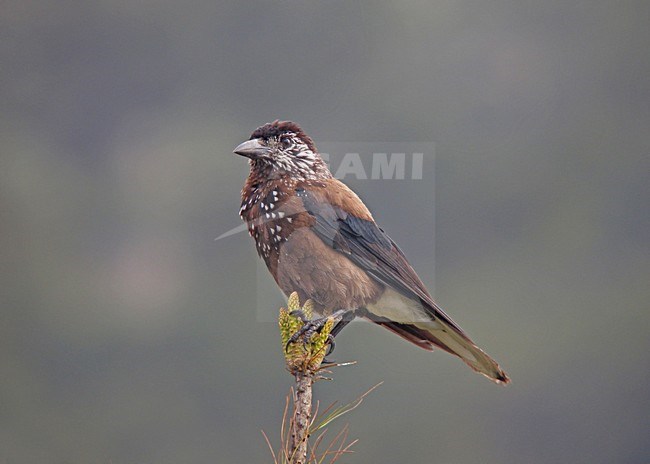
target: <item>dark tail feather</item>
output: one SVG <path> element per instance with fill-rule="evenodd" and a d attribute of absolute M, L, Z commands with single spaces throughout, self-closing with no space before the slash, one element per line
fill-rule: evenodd
<path fill-rule="evenodd" d="M 403 338 L 416 345 L 428 351 L 433 351 L 433 347 L 430 341 L 426 340 L 422 335 L 420 330 L 413 326 L 389 321 L 382 321 L 374 320 L 372 321 L 392 331 Z M 454 353 L 441 346 L 439 347 L 443 349 L 453 354 Z"/>
<path fill-rule="evenodd" d="M 507 375 L 493 359 L 474 344 L 468 337 L 441 321 L 430 322 L 420 322 L 413 324 L 400 323 L 379 317 L 373 316 L 368 318 L 421 348 L 432 351 L 434 346 L 458 357 L 474 370 L 498 384 L 507 384 L 511 381 Z"/>

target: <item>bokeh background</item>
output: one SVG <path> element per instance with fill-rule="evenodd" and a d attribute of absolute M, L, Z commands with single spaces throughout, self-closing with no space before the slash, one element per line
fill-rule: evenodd
<path fill-rule="evenodd" d="M 217 236 L 238 224 L 239 191 L 247 172 L 246 162 L 230 153 L 256 126 L 278 117 L 296 120 L 318 141 L 436 143 L 435 169 L 407 196 L 396 181 L 352 182 L 386 230 L 398 241 L 428 284 L 441 304 L 512 375 L 513 385 L 500 389 L 476 375 L 451 356 L 427 353 L 372 325 L 355 322 L 339 336 L 336 360 L 357 359 L 358 366 L 337 370 L 334 382 L 316 385 L 322 403 L 351 400 L 377 382 L 386 382 L 348 417 L 357 452 L 340 462 L 373 463 L 650 463 L 650 315 L 649 190 L 650 106 L 650 4 L 646 1 L 326 1 L 43 1 L 5 0 L 0 3 L 0 463 L 213 463 L 272 462 L 259 429 L 277 442 L 278 427 L 290 379 L 284 370 L 275 322 L 258 317 L 259 277 L 254 247 L 245 233 L 214 242 Z M 270 315 L 284 302 L 276 292 L 266 298 Z"/>

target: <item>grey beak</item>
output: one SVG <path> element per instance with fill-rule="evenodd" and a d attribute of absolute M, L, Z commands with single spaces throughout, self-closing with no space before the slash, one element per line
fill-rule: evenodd
<path fill-rule="evenodd" d="M 260 143 L 259 139 L 252 139 L 244 142 L 239 145 L 235 148 L 233 152 L 238 155 L 245 156 L 252 159 L 258 158 L 264 155 L 268 152 L 268 148 L 264 146 Z"/>

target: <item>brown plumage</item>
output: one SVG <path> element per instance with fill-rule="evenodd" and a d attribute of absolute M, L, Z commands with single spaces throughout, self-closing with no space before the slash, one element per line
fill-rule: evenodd
<path fill-rule="evenodd" d="M 312 139 L 294 122 L 275 120 L 256 129 L 249 140 L 236 147 L 235 153 L 250 158 L 250 173 L 242 191 L 241 218 L 247 222 L 250 235 L 254 238 L 258 253 L 264 260 L 272 276 L 286 295 L 297 290 L 302 300 L 309 298 L 315 303 L 316 311 L 325 316 L 343 308 L 385 327 L 427 351 L 437 347 L 457 356 L 473 369 L 498 383 L 506 384 L 510 380 L 496 362 L 475 345 L 456 323 L 435 303 L 424 285 L 392 239 L 377 226 L 370 212 L 356 194 L 333 176 L 320 157 Z"/>

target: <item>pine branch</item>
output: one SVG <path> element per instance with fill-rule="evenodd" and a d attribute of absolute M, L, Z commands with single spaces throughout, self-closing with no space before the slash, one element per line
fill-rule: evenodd
<path fill-rule="evenodd" d="M 313 376 L 309 373 L 298 372 L 295 376 L 296 386 L 294 400 L 294 415 L 290 430 L 290 454 L 292 464 L 305 464 L 307 459 L 307 451 L 309 435 L 309 427 L 312 416 L 312 396 Z"/>
<path fill-rule="evenodd" d="M 327 348 L 327 341 L 335 321 L 331 319 L 327 320 L 321 330 L 312 334 L 306 334 L 306 338 L 302 337 L 294 343 L 290 343 L 291 338 L 303 325 L 302 319 L 291 314 L 295 311 L 301 311 L 307 319 L 313 318 L 313 310 L 311 300 L 306 301 L 301 309 L 298 295 L 294 292 L 289 298 L 287 310 L 281 308 L 279 320 L 282 344 L 285 351 L 285 358 L 288 370 L 293 374 L 295 381 L 295 388 L 293 392 L 293 416 L 290 422 L 288 458 L 291 464 L 305 464 L 307 460 L 308 441 L 312 422 L 312 387 L 314 382 L 318 377 Z"/>
<path fill-rule="evenodd" d="M 294 378 L 296 383 L 286 401 L 280 434 L 282 446 L 277 453 L 273 450 L 267 435 L 262 432 L 272 454 L 274 464 L 323 464 L 328 457 L 330 463 L 336 462 L 341 456 L 353 452 L 349 449 L 358 441 L 347 442 L 348 429 L 346 425 L 330 442 L 324 451 L 316 452 L 323 440 L 330 424 L 339 417 L 356 408 L 370 392 L 376 388 L 378 384 L 349 404 L 336 407 L 336 402 L 318 414 L 318 402 L 313 409 L 313 384 L 320 379 L 328 379 L 322 375 L 328 371 L 323 370 L 334 367 L 355 364 L 355 362 L 321 364 L 327 351 L 329 335 L 338 319 L 334 317 L 327 319 L 320 329 L 302 333 L 295 342 L 291 340 L 293 335 L 299 333 L 304 324 L 302 318 L 312 319 L 313 313 L 312 301 L 307 300 L 301 308 L 298 296 L 295 292 L 289 297 L 287 309 L 280 309 L 279 322 L 282 343 L 287 368 Z M 308 441 L 312 434 L 318 434 L 312 446 Z M 290 402 L 294 411 L 289 415 Z"/>

